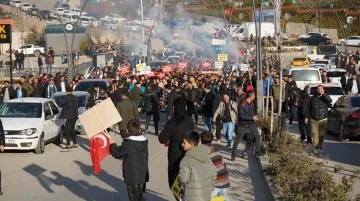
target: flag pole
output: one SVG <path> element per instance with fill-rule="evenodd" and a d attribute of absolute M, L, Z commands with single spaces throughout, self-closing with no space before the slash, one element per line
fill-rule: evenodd
<path fill-rule="evenodd" d="M 107 136 L 110 141 L 111 137 L 107 131 L 107 130 L 104 125 L 102 121 L 99 117 L 99 116 L 95 107 L 94 106 L 94 110 L 102 126 L 104 130 L 103 129 L 105 136 L 106 134 L 106 138 Z"/>

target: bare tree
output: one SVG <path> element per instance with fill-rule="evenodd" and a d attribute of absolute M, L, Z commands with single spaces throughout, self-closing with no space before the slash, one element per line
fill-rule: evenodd
<path fill-rule="evenodd" d="M 276 18 L 275 23 L 276 40 L 276 44 L 279 45 L 280 39 L 280 34 L 281 26 L 280 28 L 281 16 L 281 9 L 283 4 L 285 0 L 269 0 L 270 3 L 274 6 Z"/>

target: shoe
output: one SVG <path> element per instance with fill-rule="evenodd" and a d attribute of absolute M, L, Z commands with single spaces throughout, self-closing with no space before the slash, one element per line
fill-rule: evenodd
<path fill-rule="evenodd" d="M 69 152 L 73 149 L 71 148 L 73 147 L 67 146 L 63 148 L 62 147 L 61 152 Z"/>
<path fill-rule="evenodd" d="M 4 194 L 2 193 L 4 192 L 0 191 L 0 196 Z"/>
<path fill-rule="evenodd" d="M 227 149 L 230 150 L 232 149 L 231 146 L 227 146 Z"/>
<path fill-rule="evenodd" d="M 231 161 L 235 161 L 236 159 L 236 157 L 232 155 L 231 157 Z"/>
<path fill-rule="evenodd" d="M 255 158 L 256 157 L 264 156 L 264 154 L 260 152 L 256 152 L 255 154 Z"/>
<path fill-rule="evenodd" d="M 247 153 L 244 152 L 241 157 L 245 159 L 248 159 L 248 157 Z"/>
<path fill-rule="evenodd" d="M 76 143 L 75 145 L 73 145 L 71 149 L 74 150 L 75 150 L 79 147 L 78 146 Z"/>

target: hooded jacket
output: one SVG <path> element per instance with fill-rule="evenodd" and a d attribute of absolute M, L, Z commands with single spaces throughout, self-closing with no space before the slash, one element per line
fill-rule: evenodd
<path fill-rule="evenodd" d="M 179 180 L 180 185 L 184 186 L 184 201 L 207 201 L 211 200 L 211 195 L 213 187 L 214 188 L 217 176 L 217 172 L 215 167 L 210 159 L 208 151 L 208 147 L 204 145 L 199 145 L 188 150 L 183 158 L 180 163 Z"/>
<path fill-rule="evenodd" d="M 160 102 L 159 98 L 157 94 L 157 91 L 152 89 L 146 89 L 145 94 L 142 99 L 138 107 L 141 108 L 144 103 L 146 112 L 148 112 L 157 113 L 159 108 Z"/>
<path fill-rule="evenodd" d="M 121 146 L 117 146 L 115 143 L 110 145 L 110 153 L 114 158 L 119 159 L 123 158 L 123 172 L 124 182 L 127 184 L 134 185 L 141 184 L 145 183 L 149 181 L 148 160 L 148 140 L 143 136 L 137 136 L 133 135 L 124 139 Z"/>

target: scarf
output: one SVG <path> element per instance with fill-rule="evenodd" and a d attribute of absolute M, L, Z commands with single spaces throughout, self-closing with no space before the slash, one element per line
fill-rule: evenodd
<path fill-rule="evenodd" d="M 47 88 L 47 96 L 49 99 L 50 95 L 50 85 L 48 85 Z M 53 85 L 54 91 L 55 94 L 57 91 L 57 89 L 55 85 Z M 52 94 L 51 93 L 51 95 L 52 95 Z"/>

